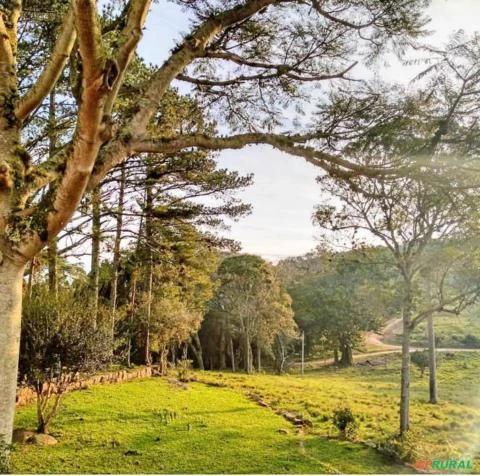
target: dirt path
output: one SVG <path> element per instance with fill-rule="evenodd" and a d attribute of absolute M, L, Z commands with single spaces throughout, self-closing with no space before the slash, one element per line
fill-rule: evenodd
<path fill-rule="evenodd" d="M 378 333 L 372 332 L 365 332 L 365 343 L 368 345 L 372 345 L 377 346 L 386 350 L 400 349 L 401 347 L 398 345 L 389 344 L 385 343 L 386 340 L 390 340 L 395 334 L 397 331 L 401 330 L 402 321 L 401 317 L 389 320 L 386 325 Z"/>
<path fill-rule="evenodd" d="M 359 353 L 353 355 L 354 362 L 363 361 L 373 357 L 382 356 L 401 352 L 401 346 L 392 344 L 385 343 L 384 340 L 390 340 L 397 332 L 401 330 L 402 318 L 393 318 L 377 333 L 373 332 L 365 332 L 365 344 L 377 347 L 377 350 Z M 320 367 L 330 365 L 334 363 L 333 357 L 324 359 L 318 359 L 305 362 L 305 369 L 310 370 Z M 480 352 L 480 348 L 436 348 L 437 352 Z M 419 350 L 424 350 L 426 347 L 410 347 L 410 353 Z M 296 362 L 292 367 L 300 367 L 300 363 Z"/>

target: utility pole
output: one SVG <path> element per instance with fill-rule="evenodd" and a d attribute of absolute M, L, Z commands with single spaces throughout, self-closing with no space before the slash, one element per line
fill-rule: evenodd
<path fill-rule="evenodd" d="M 303 377 L 304 373 L 304 366 L 305 348 L 305 334 L 303 330 L 302 329 L 301 340 L 301 374 Z"/>

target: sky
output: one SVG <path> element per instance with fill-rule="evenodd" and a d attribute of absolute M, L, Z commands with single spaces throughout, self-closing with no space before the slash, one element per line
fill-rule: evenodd
<path fill-rule="evenodd" d="M 304 254 L 316 247 L 318 232 L 313 225 L 311 219 L 314 207 L 322 201 L 315 179 L 322 171 L 300 158 L 290 156 L 266 146 L 253 146 L 240 150 L 228 150 L 221 153 L 218 160 L 219 166 L 237 170 L 243 174 L 254 173 L 254 184 L 237 195 L 254 208 L 252 214 L 231 225 L 231 229 L 223 234 L 240 242 L 244 252 L 258 254 L 271 261 L 275 262 L 282 258 Z M 147 22 L 146 29 L 139 52 L 149 63 L 161 64 L 167 56 L 169 51 L 184 32 L 188 31 L 188 19 L 179 7 L 163 0 L 154 6 Z M 454 30 L 463 29 L 468 33 L 476 30 L 480 16 L 480 0 L 433 0 L 427 14 L 431 19 L 428 29 L 433 31 L 429 43 L 443 43 Z M 382 79 L 408 82 L 415 74 L 415 69 L 402 67 L 392 60 L 390 67 L 382 67 L 382 71 L 378 71 Z"/>

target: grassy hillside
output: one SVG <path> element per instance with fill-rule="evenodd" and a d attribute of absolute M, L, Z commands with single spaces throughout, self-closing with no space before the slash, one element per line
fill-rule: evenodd
<path fill-rule="evenodd" d="M 305 377 L 297 376 L 247 375 L 209 372 L 196 374 L 201 382 L 189 383 L 187 391 L 160 378 L 96 388 L 68 395 L 65 400 L 65 408 L 53 429 L 61 443 L 53 447 L 17 446 L 13 456 L 15 472 L 178 473 L 206 472 L 257 473 L 331 473 L 340 472 L 363 473 L 392 473 L 406 470 L 364 445 L 339 440 L 331 420 L 333 409 L 349 405 L 359 423 L 358 439 L 378 442 L 392 435 L 397 429 L 399 362 L 391 361 L 386 368 L 382 365 L 337 371 L 326 369 L 310 372 Z M 443 361 L 440 368 L 439 394 L 442 402 L 434 407 L 427 403 L 428 379 L 413 371 L 411 416 L 414 441 L 420 459 L 467 456 L 479 457 L 480 439 L 477 431 L 480 426 L 480 408 L 478 381 L 480 356 L 456 353 L 454 359 Z M 285 410 L 294 411 L 313 421 L 314 427 L 307 432 L 299 432 L 278 413 Z M 20 409 L 16 426 L 31 427 L 34 422 L 34 407 Z M 265 408 L 250 400 L 252 394 L 260 397 L 271 406 Z"/>
<path fill-rule="evenodd" d="M 440 315 L 435 318 L 435 331 L 439 347 L 454 348 L 467 348 L 476 347 L 480 348 L 480 309 L 476 308 L 462 315 L 458 316 L 450 314 Z M 417 346 L 427 346 L 426 327 L 426 323 L 422 322 L 415 330 L 412 336 L 412 345 Z M 386 338 L 385 342 L 391 344 L 401 344 L 401 329 L 397 329 L 391 338 Z"/>
<path fill-rule="evenodd" d="M 292 425 L 275 413 L 252 402 L 241 392 L 231 389 L 211 387 L 200 383 L 189 384 L 189 390 L 183 390 L 160 378 L 97 388 L 75 393 L 66 396 L 64 410 L 53 429 L 61 443 L 53 447 L 17 446 L 13 456 L 14 471 L 18 473 L 266 473 L 302 473 L 369 472 L 392 473 L 405 470 L 369 448 L 343 441 L 321 439 L 313 435 L 298 435 Z M 21 409 L 17 418 L 17 426 L 31 427 L 34 422 L 34 407 Z M 286 429 L 288 434 L 280 433 L 279 429 Z"/>

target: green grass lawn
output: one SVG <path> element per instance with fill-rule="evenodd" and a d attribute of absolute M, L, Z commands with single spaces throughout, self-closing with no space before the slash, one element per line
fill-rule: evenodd
<path fill-rule="evenodd" d="M 314 421 L 314 433 L 321 435 L 336 435 L 336 430 L 330 421 L 334 409 L 346 406 L 351 408 L 359 423 L 358 439 L 378 441 L 396 433 L 398 428 L 398 412 L 400 361 L 391 356 L 386 369 L 382 364 L 383 357 L 371 357 L 372 362 L 377 360 L 380 365 L 373 367 L 359 367 L 335 371 L 331 367 L 309 372 L 304 376 L 277 376 L 257 375 L 251 376 L 211 373 L 203 378 L 225 382 L 230 386 L 260 395 L 275 408 L 293 410 Z M 411 427 L 419 459 L 462 457 L 480 458 L 480 354 L 459 353 L 451 360 L 443 360 L 439 367 L 439 388 L 440 404 L 434 405 L 428 404 L 428 372 L 422 379 L 416 367 L 412 371 L 411 396 Z M 478 462 L 475 467 L 476 472 L 480 471 Z"/>
<path fill-rule="evenodd" d="M 379 441 L 396 432 L 398 416 L 399 364 L 393 360 L 387 367 L 360 367 L 336 372 L 330 369 L 309 372 L 306 376 L 245 375 L 213 372 L 197 373 L 202 382 L 189 383 L 187 391 L 160 378 L 99 387 L 66 395 L 62 413 L 51 429 L 61 442 L 52 447 L 17 446 L 13 454 L 14 471 L 24 473 L 40 472 L 45 473 L 271 473 L 388 473 L 405 472 L 407 468 L 395 464 L 372 449 L 359 444 L 338 440 L 331 420 L 333 409 L 349 405 L 360 424 L 358 439 Z M 456 353 L 455 359 L 441 362 L 439 389 L 441 404 L 434 406 L 427 403 L 428 377 L 420 378 L 416 369 L 413 374 L 411 420 L 420 459 L 468 456 L 474 458 L 479 457 L 480 401 L 479 382 L 480 356 Z M 307 433 L 299 432 L 275 411 L 288 410 L 300 413 L 314 422 L 314 427 Z M 31 406 L 18 410 L 17 427 L 33 427 L 35 419 L 35 408 Z M 252 393 L 261 396 L 272 408 L 264 408 L 247 398 Z M 288 429 L 288 434 L 279 433 L 279 429 Z"/>
<path fill-rule="evenodd" d="M 220 473 L 300 473 L 371 472 L 388 473 L 404 471 L 403 467 L 394 464 L 372 449 L 348 442 L 323 438 L 316 435 L 297 434 L 293 426 L 269 409 L 263 408 L 252 402 L 240 391 L 234 389 L 210 387 L 201 383 L 191 383 L 187 391 L 158 378 L 95 388 L 66 395 L 63 410 L 52 430 L 61 442 L 54 447 L 36 447 L 29 445 L 17 445 L 13 454 L 14 471 L 20 473 Z M 34 406 L 20 409 L 17 416 L 16 427 L 33 427 L 35 419 Z M 280 428 L 288 429 L 288 434 L 279 433 Z"/>

